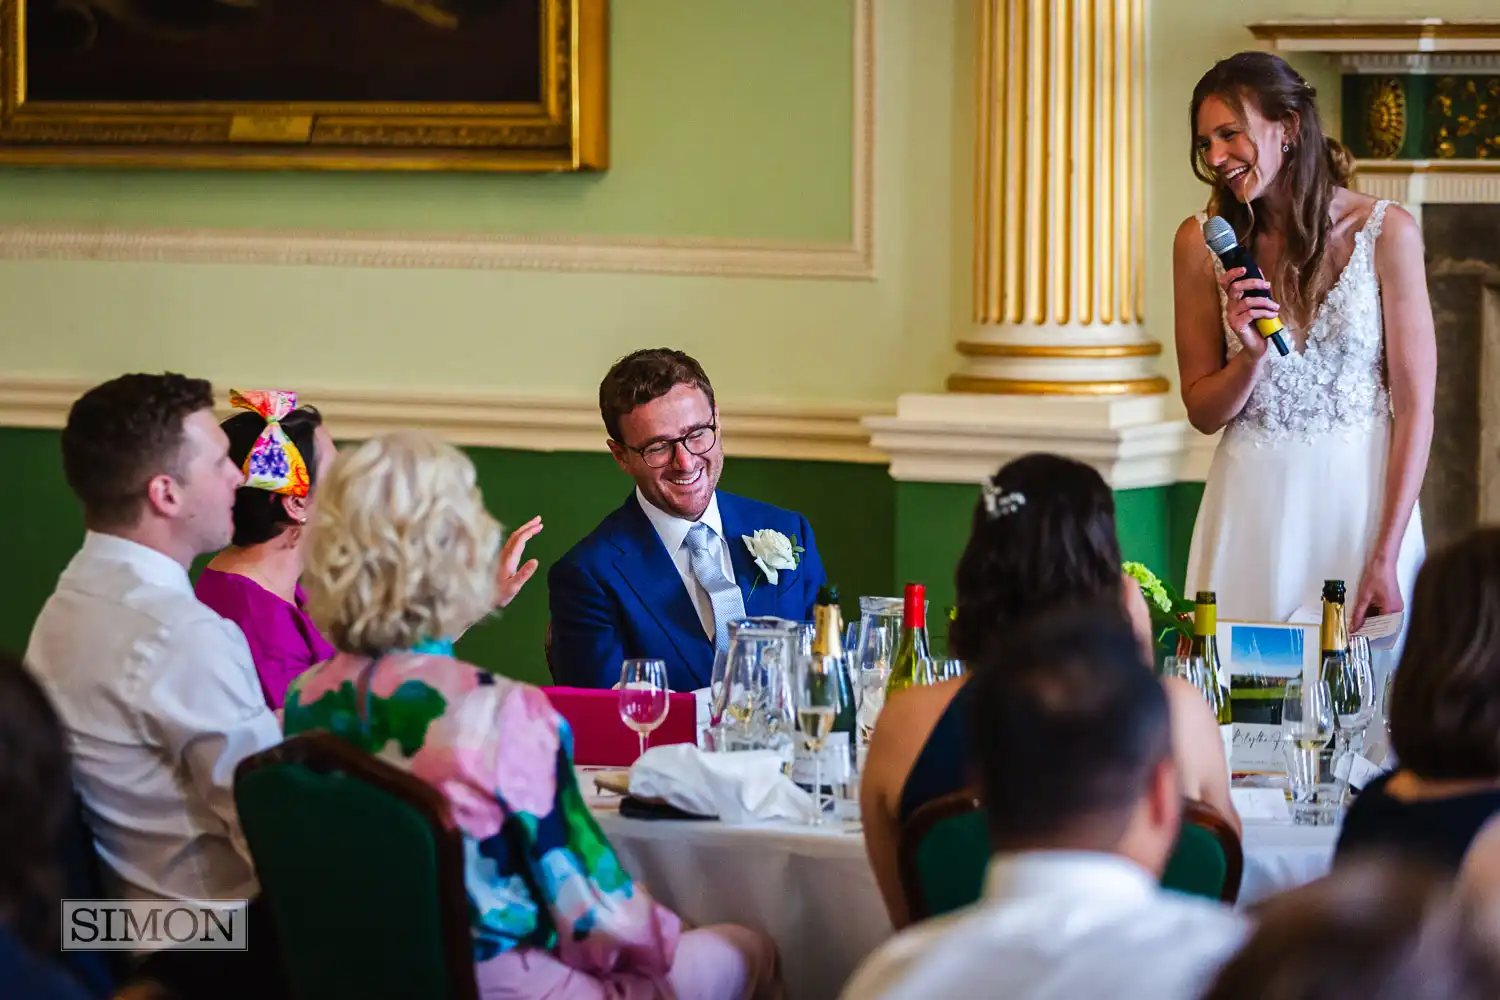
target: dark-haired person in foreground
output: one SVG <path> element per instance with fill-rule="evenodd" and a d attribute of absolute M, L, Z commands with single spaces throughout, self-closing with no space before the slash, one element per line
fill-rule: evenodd
<path fill-rule="evenodd" d="M 1406 641 L 1390 693 L 1389 721 L 1392 748 L 1399 762 L 1397 770 L 1372 780 L 1357 797 L 1345 817 L 1334 859 L 1339 864 L 1371 854 L 1402 857 L 1457 872 L 1482 829 L 1500 816 L 1500 528 L 1482 527 L 1451 541 L 1430 555 L 1419 572 L 1412 599 Z"/>
<path fill-rule="evenodd" d="M 1270 900 L 1257 908 L 1257 929 L 1240 952 L 1224 966 L 1203 1000 L 1491 1000 L 1500 995 L 1500 958 L 1488 902 L 1456 889 L 1440 872 L 1389 858 L 1357 864 Z"/>
<path fill-rule="evenodd" d="M 8 1000 L 84 1000 L 90 993 L 51 958 L 57 948 L 61 898 L 65 887 L 61 847 L 71 801 L 69 767 L 62 725 L 43 691 L 12 653 L 0 651 L 0 990 Z"/>
<path fill-rule="evenodd" d="M 231 541 L 235 496 L 245 476 L 228 455 L 228 440 L 214 416 L 210 383 L 174 374 L 131 374 L 89 389 L 71 408 L 61 441 L 65 476 L 83 507 L 86 536 L 35 623 L 26 658 L 63 720 L 70 741 L 74 778 L 113 894 L 137 900 L 253 900 L 259 888 L 232 797 L 233 773 L 241 758 L 279 743 L 281 730 L 264 699 L 242 631 L 196 599 L 187 570 L 197 556 L 218 550 Z M 249 952 L 156 951 L 144 961 L 150 975 L 193 1000 L 198 996 L 274 998 L 284 989 L 266 918 L 251 920 Z"/>
<path fill-rule="evenodd" d="M 982 899 L 970 908 L 905 929 L 866 960 L 843 993 L 846 1000 L 1000 997 L 1010 1000 L 1075 1000 L 1097 996 L 1118 1000 L 1185 1000 L 1196 997 L 1246 934 L 1242 918 L 1216 903 L 1163 891 L 1158 883 L 1179 834 L 1181 798 L 1166 695 L 1144 660 L 1134 632 L 1113 602 L 1047 615 L 1013 633 L 1008 642 L 991 647 L 969 681 L 972 743 L 994 853 Z"/>
<path fill-rule="evenodd" d="M 552 632 L 551 667 L 557 684 L 607 689 L 619 681 L 624 658 L 664 659 L 671 688 L 680 692 L 708 687 L 716 650 L 727 648 L 727 623 L 748 616 L 775 616 L 807 622 L 824 575 L 810 526 L 802 515 L 717 490 L 724 459 L 713 388 L 699 362 L 679 351 L 650 348 L 617 361 L 600 384 L 600 408 L 612 456 L 637 486 L 624 503 L 550 569 L 548 576 Z"/>

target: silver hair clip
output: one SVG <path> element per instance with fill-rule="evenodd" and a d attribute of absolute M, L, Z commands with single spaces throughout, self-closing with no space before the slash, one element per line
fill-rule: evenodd
<path fill-rule="evenodd" d="M 992 483 L 985 483 L 982 487 L 982 495 L 985 508 L 989 518 L 994 519 L 1010 515 L 1026 503 L 1025 495 L 1015 491 L 1004 493 Z"/>

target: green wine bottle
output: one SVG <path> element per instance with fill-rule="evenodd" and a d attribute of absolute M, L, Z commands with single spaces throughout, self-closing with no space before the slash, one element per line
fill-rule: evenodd
<path fill-rule="evenodd" d="M 1229 680 L 1219 655 L 1216 638 L 1217 624 L 1216 594 L 1211 591 L 1200 591 L 1196 594 L 1193 634 L 1189 651 L 1190 656 L 1203 658 L 1205 666 L 1205 682 L 1210 703 L 1221 726 L 1232 723 L 1232 707 Z"/>
<path fill-rule="evenodd" d="M 925 619 L 926 609 L 925 585 L 917 583 L 907 583 L 905 588 L 901 639 L 894 658 L 886 687 L 886 699 L 918 683 L 918 671 L 922 664 L 931 659 Z"/>

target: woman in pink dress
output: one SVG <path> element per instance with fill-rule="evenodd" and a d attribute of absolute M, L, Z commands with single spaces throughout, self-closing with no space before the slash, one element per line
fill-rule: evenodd
<path fill-rule="evenodd" d="M 231 404 L 239 411 L 221 424 L 230 440 L 230 457 L 246 471 L 246 483 L 238 490 L 234 510 L 234 532 L 230 547 L 217 554 L 200 575 L 195 588 L 199 600 L 239 626 L 247 639 L 268 706 L 281 709 L 289 682 L 313 664 L 331 657 L 334 651 L 304 611 L 305 597 L 299 585 L 305 527 L 315 502 L 316 484 L 327 472 L 337 449 L 316 408 L 297 406 L 297 393 L 280 391 L 232 391 Z"/>

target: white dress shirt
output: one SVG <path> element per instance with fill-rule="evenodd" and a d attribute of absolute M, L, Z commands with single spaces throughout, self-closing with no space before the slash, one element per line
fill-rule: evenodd
<path fill-rule="evenodd" d="M 281 742 L 280 726 L 266 705 L 243 632 L 196 599 L 187 571 L 169 556 L 121 537 L 89 532 L 35 623 L 25 658 L 54 703 L 68 732 L 77 787 L 102 860 L 122 884 L 108 887 L 130 899 L 252 899 L 259 891 L 232 797 L 233 771 L 242 758 Z"/>
<path fill-rule="evenodd" d="M 1083 1000 L 1097 996 L 1117 1000 L 1190 1000 L 1199 996 L 1243 940 L 1249 928 L 1241 916 L 1215 902 L 1164 891 L 1144 869 L 1117 855 L 1080 852 L 1032 852 L 998 857 L 991 863 L 984 898 L 962 911 L 909 928 L 880 947 L 862 964 L 842 993 L 845 1000 L 941 1000 L 990 996 L 1007 1000 Z"/>
<path fill-rule="evenodd" d="M 677 517 L 652 506 L 637 487 L 636 494 L 638 502 L 653 526 L 675 565 L 690 596 L 707 636 L 712 640 L 715 636 L 715 622 L 711 598 L 691 570 L 691 550 L 685 545 L 687 534 L 695 524 L 702 523 L 708 526 L 720 540 L 721 564 L 727 579 L 734 583 L 735 577 L 728 541 L 725 537 L 715 491 L 703 514 L 697 522 Z"/>

